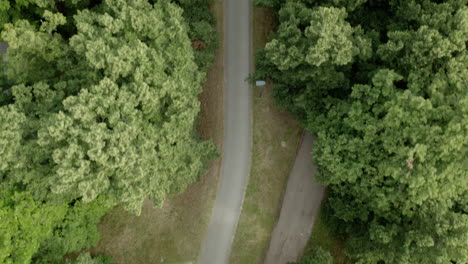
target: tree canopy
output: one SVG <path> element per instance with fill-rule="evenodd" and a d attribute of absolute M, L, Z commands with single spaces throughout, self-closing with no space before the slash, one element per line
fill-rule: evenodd
<path fill-rule="evenodd" d="M 7 69 L 7 78 L 16 82 L 11 88 L 12 100 L 1 108 L 14 125 L 2 131 L 2 138 L 15 137 L 5 141 L 11 146 L 7 151 L 2 172 L 4 178 L 3 185 L 21 184 L 39 199 L 71 199 L 80 198 L 84 201 L 91 201 L 102 194 L 124 205 L 126 209 L 139 213 L 144 198 L 148 197 L 160 205 L 166 194 L 179 192 L 198 177 L 205 167 L 205 161 L 213 154 L 213 146 L 207 142 L 201 142 L 194 133 L 194 125 L 199 109 L 198 94 L 201 90 L 202 73 L 198 71 L 188 36 L 186 24 L 182 22 L 182 9 L 164 0 L 151 5 L 145 1 L 128 1 L 108 0 L 95 10 L 82 10 L 74 17 L 78 32 L 67 40 L 57 33 L 52 33 L 54 25 L 64 21 L 59 15 L 42 23 L 39 31 L 27 21 L 18 21 L 15 25 L 7 24 L 1 36 L 10 44 L 6 58 L 9 63 Z M 14 166 L 6 166 L 13 161 Z"/>
<path fill-rule="evenodd" d="M 62 206 L 53 206 L 43 205 L 39 202 L 35 201 L 31 196 L 26 193 L 10 192 L 3 190 L 0 193 L 0 245 L 0 262 L 5 264 L 22 263 L 28 263 L 32 256 L 38 249 L 43 240 L 51 235 L 54 225 L 65 215 L 66 209 Z"/>
<path fill-rule="evenodd" d="M 102 256 L 98 256 L 93 258 L 89 253 L 81 253 L 77 258 L 75 261 L 69 261 L 69 260 L 65 263 L 70 264 L 112 264 L 113 262 L 112 260 L 106 257 Z"/>
<path fill-rule="evenodd" d="M 465 0 L 437 1 L 422 0 L 402 1 L 258 1 L 278 9 L 278 28 L 265 48 L 257 56 L 257 78 L 269 78 L 279 105 L 293 112 L 306 128 L 319 136 L 313 153 L 319 167 L 318 178 L 320 182 L 329 186 L 330 194 L 328 201 L 335 217 L 346 227 L 345 231 L 350 234 L 348 254 L 359 263 L 464 263 L 468 261 L 468 211 L 466 205 L 468 190 L 468 56 L 466 49 L 468 38 L 468 8 Z"/>
<path fill-rule="evenodd" d="M 291 263 L 292 264 L 331 264 L 333 263 L 333 259 L 330 253 L 320 247 L 316 247 L 310 254 L 305 255 L 303 259 L 299 262 Z"/>
<path fill-rule="evenodd" d="M 188 1 L 110 0 L 65 0 L 55 1 L 0 1 L 1 39 L 10 45 L 2 61 L 4 70 L 0 75 L 0 215 L 0 245 L 0 263 L 62 263 L 64 255 L 94 246 L 99 238 L 96 226 L 103 215 L 118 204 L 131 212 L 139 215 L 144 199 L 149 199 L 160 207 L 167 196 L 181 192 L 204 172 L 208 160 L 217 154 L 213 144 L 200 138 L 195 130 L 200 104 L 197 97 L 212 59 L 217 40 L 213 26 L 215 22 L 209 12 L 208 1 L 198 1 L 199 14 L 189 9 L 194 5 Z M 103 258 L 92 258 L 88 255 L 81 255 L 75 263 L 109 263 Z M 193 45 L 198 40 L 202 45 Z"/>

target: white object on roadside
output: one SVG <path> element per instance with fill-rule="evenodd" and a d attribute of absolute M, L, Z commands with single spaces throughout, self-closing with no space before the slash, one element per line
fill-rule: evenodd
<path fill-rule="evenodd" d="M 265 86 L 266 84 L 266 82 L 262 80 L 258 80 L 257 82 L 256 80 L 256 86 Z"/>

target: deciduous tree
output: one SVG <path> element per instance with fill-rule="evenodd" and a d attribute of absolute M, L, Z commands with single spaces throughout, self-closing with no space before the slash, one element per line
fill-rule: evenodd
<path fill-rule="evenodd" d="M 350 236 L 348 254 L 359 263 L 467 263 L 468 240 L 466 199 L 468 191 L 468 56 L 466 45 L 468 38 L 468 9 L 464 0 L 443 1 L 312 1 L 283 2 L 278 12 L 279 25 L 276 33 L 257 58 L 257 77 L 272 79 L 276 97 L 280 105 L 296 114 L 306 128 L 318 135 L 314 153 L 319 168 L 318 180 L 330 187 L 329 205 Z"/>
<path fill-rule="evenodd" d="M 16 107 L 25 116 L 27 125 L 21 127 L 13 142 L 22 141 L 19 145 L 22 154 L 15 168 L 10 167 L 3 172 L 5 180 L 3 184 L 22 184 L 39 199 L 55 199 L 68 201 L 79 198 L 86 202 L 92 201 L 101 194 L 139 214 L 143 200 L 148 197 L 159 206 L 167 194 L 179 192 L 199 177 L 213 153 L 212 145 L 197 138 L 194 131 L 194 125 L 199 109 L 198 94 L 201 90 L 202 73 L 198 70 L 180 8 L 166 1 L 160 1 L 152 5 L 145 1 L 106 0 L 98 10 L 81 10 L 75 17 L 77 34 L 66 40 L 60 34 L 54 33 L 52 19 L 44 21 L 39 32 L 26 21 L 20 21 L 14 26 L 8 25 L 2 35 L 10 44 L 6 60 L 14 62 L 8 68 L 7 76 L 18 83 L 12 87 L 13 99 L 8 108 Z"/>
<path fill-rule="evenodd" d="M 26 192 L 20 192 L 16 190 L 1 190 L 0 195 L 0 262 L 5 264 L 24 263 L 30 263 L 32 256 L 38 249 L 43 241 L 51 235 L 54 227 L 63 217 L 66 212 L 66 206 L 59 205 L 57 206 L 44 204 L 34 200 L 30 194 Z"/>

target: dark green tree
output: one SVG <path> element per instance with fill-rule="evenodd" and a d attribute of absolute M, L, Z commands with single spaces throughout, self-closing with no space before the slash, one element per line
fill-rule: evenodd
<path fill-rule="evenodd" d="M 184 9 L 183 16 L 189 27 L 188 34 L 192 42 L 192 46 L 194 50 L 195 61 L 199 67 L 204 72 L 208 72 L 215 55 L 214 51 L 218 48 L 218 36 L 214 27 L 216 22 L 211 12 L 210 7 L 212 0 L 175 0 L 173 1 Z"/>
<path fill-rule="evenodd" d="M 278 103 L 295 114 L 306 128 L 318 136 L 314 152 L 319 169 L 318 180 L 331 188 L 328 202 L 336 219 L 341 222 L 349 236 L 348 254 L 359 263 L 464 263 L 468 261 L 468 240 L 466 199 L 468 191 L 468 55 L 466 48 L 468 37 L 468 8 L 465 0 L 437 1 L 422 0 L 404 1 L 304 1 L 282 2 L 278 12 L 278 28 L 271 40 L 257 56 L 257 78 L 270 78 L 273 82 L 273 90 Z"/>
<path fill-rule="evenodd" d="M 266 46 L 264 50 L 259 52 L 256 59 L 259 70 L 255 73 L 255 77 L 264 79 L 271 78 L 273 82 L 273 92 L 279 104 L 299 116 L 301 120 L 306 120 L 308 115 L 315 116 L 322 112 L 330 96 L 340 96 L 350 88 L 349 81 L 346 74 L 351 69 L 348 65 L 356 60 L 365 61 L 371 57 L 372 52 L 370 38 L 365 36 L 361 26 L 352 27 L 350 23 L 346 21 L 347 14 L 344 8 L 326 7 L 308 8 L 305 3 L 298 1 L 288 1 L 278 12 L 279 25 L 274 37 Z"/>
<path fill-rule="evenodd" d="M 333 264 L 333 259 L 330 253 L 320 247 L 316 247 L 318 248 L 313 249 L 313 251 L 305 255 L 300 262 L 290 263 L 293 264 Z"/>

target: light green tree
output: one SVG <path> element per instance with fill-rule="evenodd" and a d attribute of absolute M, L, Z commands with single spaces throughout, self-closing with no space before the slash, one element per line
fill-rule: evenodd
<path fill-rule="evenodd" d="M 87 203 L 102 194 L 111 200 L 138 214 L 145 198 L 150 198 L 159 206 L 167 194 L 179 192 L 198 178 L 214 151 L 212 144 L 202 141 L 195 135 L 194 126 L 199 109 L 198 95 L 201 91 L 202 74 L 195 63 L 186 24 L 182 22 L 182 9 L 166 1 L 160 1 L 152 5 L 145 1 L 105 0 L 100 9 L 80 11 L 75 17 L 77 33 L 67 41 L 58 34 L 52 34 L 51 22 L 45 21 L 39 32 L 26 21 L 20 21 L 14 26 L 8 25 L 2 35 L 10 44 L 7 59 L 15 62 L 8 67 L 7 76 L 18 83 L 11 88 L 13 95 L 13 105 L 26 116 L 28 125 L 23 127 L 20 147 L 22 154 L 16 168 L 10 168 L 6 171 L 4 185 L 21 183 L 39 199 L 66 200 L 80 198 Z M 35 39 L 33 43 L 27 42 L 31 38 Z"/>
<path fill-rule="evenodd" d="M 108 201 L 102 197 L 98 197 L 96 200 L 86 203 L 79 201 L 74 201 L 68 205 L 66 213 L 60 221 L 56 223 L 50 236 L 42 242 L 40 247 L 33 257 L 35 264 L 42 264 L 63 263 L 63 256 L 71 253 L 78 252 L 84 248 L 90 248 L 98 242 L 100 237 L 97 226 L 103 216 L 112 208 Z"/>
<path fill-rule="evenodd" d="M 188 1 L 106 0 L 102 1 L 74 0 L 46 1 L 42 0 L 0 1 L 1 37 L 9 46 L 0 80 L 0 238 L 0 263 L 63 263 L 63 256 L 92 246 L 100 239 L 96 226 L 102 216 L 114 206 L 120 204 L 133 213 L 139 214 L 144 199 L 148 198 L 160 206 L 166 196 L 183 191 L 187 185 L 197 180 L 215 151 L 213 144 L 200 139 L 195 130 L 199 108 L 198 96 L 216 46 L 213 17 L 209 14 L 208 1 L 198 1 L 197 8 L 201 13 L 189 11 L 194 4 Z M 77 258 L 78 263 L 109 263 L 104 257 L 91 258 L 88 254 Z M 193 40 L 203 41 L 207 46 L 195 48 Z"/>
<path fill-rule="evenodd" d="M 32 256 L 38 249 L 43 241 L 51 235 L 54 227 L 63 217 L 66 211 L 66 206 L 43 205 L 43 203 L 35 201 L 29 193 L 10 190 L 1 190 L 0 195 L 0 263 L 10 264 L 23 263 L 30 263 Z"/>

